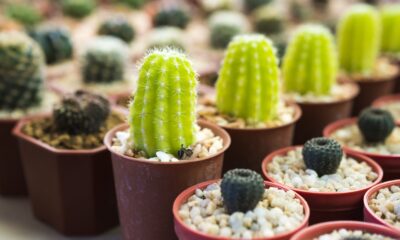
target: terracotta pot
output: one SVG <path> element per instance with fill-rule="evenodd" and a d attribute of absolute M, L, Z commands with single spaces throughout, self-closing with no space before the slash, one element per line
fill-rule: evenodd
<path fill-rule="evenodd" d="M 375 100 L 372 105 L 374 107 L 382 107 L 388 104 L 392 103 L 396 103 L 396 102 L 400 104 L 400 94 L 395 94 L 397 95 L 389 95 L 381 97 Z M 400 122 L 400 119 L 396 119 L 397 122 Z M 400 79 L 399 80 L 400 82 Z"/>
<path fill-rule="evenodd" d="M 304 229 L 291 238 L 291 240 L 310 240 L 320 236 L 324 234 L 329 233 L 335 230 L 341 229 L 343 228 L 349 230 L 360 230 L 368 232 L 382 235 L 394 238 L 395 239 L 399 239 L 400 235 L 394 231 L 385 227 L 374 224 L 362 222 L 352 221 L 331 221 L 333 222 L 328 222 L 315 225 Z"/>
<path fill-rule="evenodd" d="M 298 104 L 291 103 L 289 105 L 295 108 L 295 115 L 293 121 L 287 124 L 281 126 L 268 128 L 249 128 L 241 129 L 237 128 L 223 127 L 229 134 L 232 140 L 232 144 L 225 154 L 226 161 L 224 161 L 223 172 L 225 172 L 231 169 L 240 168 L 247 168 L 261 173 L 260 165 L 265 156 L 277 149 L 292 145 L 295 124 L 302 114 Z"/>
<path fill-rule="evenodd" d="M 378 178 L 373 183 L 366 187 L 352 191 L 342 192 L 313 192 L 286 186 L 288 188 L 296 192 L 305 198 L 311 209 L 310 223 L 312 224 L 326 221 L 339 220 L 362 220 L 362 199 L 365 192 L 370 188 L 381 182 L 383 176 L 383 172 L 380 166 L 371 159 L 361 155 L 349 152 L 345 149 L 344 152 L 348 156 L 359 161 L 365 162 L 378 174 Z M 278 150 L 272 153 L 265 158 L 262 164 L 263 173 L 267 180 L 272 182 L 279 183 L 268 174 L 266 166 L 272 161 L 274 157 L 286 154 L 287 152 L 302 146 L 292 146 Z"/>
<path fill-rule="evenodd" d="M 400 58 L 396 57 L 391 57 L 390 59 L 392 64 L 396 65 L 398 70 L 398 74 L 397 75 L 394 89 L 394 93 L 400 93 Z"/>
<path fill-rule="evenodd" d="M 179 216 L 179 210 L 181 205 L 191 196 L 195 193 L 196 189 L 204 189 L 209 185 L 219 180 L 212 180 L 210 181 L 204 182 L 191 187 L 182 192 L 175 200 L 173 205 L 173 209 L 175 228 L 175 232 L 177 233 L 179 240 L 227 240 L 232 238 L 221 237 L 215 236 L 211 236 L 196 230 L 194 230 L 189 227 L 183 222 Z M 291 236 L 308 226 L 308 221 L 310 214 L 310 210 L 308 205 L 306 201 L 300 195 L 296 193 L 296 198 L 300 200 L 301 204 L 303 205 L 305 217 L 301 224 L 296 228 L 286 233 L 279 234 L 273 237 L 263 238 L 252 238 L 258 240 L 289 240 Z M 281 185 L 269 182 L 265 182 L 265 187 L 275 187 L 286 191 L 290 190 Z"/>
<path fill-rule="evenodd" d="M 121 125 L 109 131 L 105 138 L 105 144 L 111 152 L 117 194 L 118 206 L 122 231 L 124 240 L 141 240 L 160 239 L 167 240 L 176 238 L 173 228 L 173 217 L 171 209 L 174 200 L 179 193 L 188 187 L 198 183 L 212 179 L 216 179 L 221 177 L 222 166 L 224 153 L 230 144 L 230 139 L 228 134 L 222 129 L 212 124 L 201 121 L 199 121 L 199 125 L 211 129 L 214 133 L 222 138 L 224 143 L 223 149 L 216 154 L 205 158 L 167 163 L 156 162 L 133 158 L 116 152 L 112 147 L 112 140 L 117 132 L 128 128 L 127 124 Z"/>
<path fill-rule="evenodd" d="M 110 155 L 105 146 L 89 150 L 69 150 L 57 149 L 23 133 L 22 128 L 30 121 L 47 116 L 33 117 L 20 121 L 14 129 L 14 133 L 18 139 L 23 167 L 27 181 L 29 194 L 34 216 L 65 235 L 95 235 L 103 232 L 118 224 L 117 206 L 116 202 Z"/>
<path fill-rule="evenodd" d="M 304 144 L 308 140 L 315 137 L 321 136 L 323 130 L 326 125 L 337 120 L 345 118 L 350 117 L 354 99 L 359 92 L 358 86 L 353 83 L 344 83 L 350 85 L 349 88 L 351 92 L 348 98 L 339 101 L 331 102 L 309 103 L 304 103 L 296 102 L 300 107 L 302 111 L 302 116 L 296 124 L 294 139 L 294 144 Z"/>
<path fill-rule="evenodd" d="M 381 183 L 368 190 L 364 196 L 364 221 L 372 223 L 380 224 L 393 229 L 400 235 L 400 229 L 393 226 L 389 224 L 382 219 L 373 212 L 369 206 L 368 202 L 372 197 L 375 193 L 377 193 L 380 189 L 389 187 L 394 185 L 396 186 L 400 186 L 400 179 L 396 179 L 398 180 L 394 180 L 386 182 Z"/>
<path fill-rule="evenodd" d="M 0 148 L 0 156 L 2 156 L 0 159 L 0 194 L 6 196 L 22 196 L 27 195 L 27 190 L 20 157 L 18 149 L 17 139 L 12 135 L 12 130 L 15 126 L 19 119 L 0 119 L 0 140 L 2 144 Z"/>
<path fill-rule="evenodd" d="M 352 149 L 346 146 L 342 146 L 346 151 L 350 153 L 359 154 L 366 156 L 374 160 L 382 167 L 384 174 L 383 182 L 384 181 L 395 179 L 398 179 L 400 175 L 400 154 L 388 155 L 373 153 Z M 329 125 L 324 129 L 323 134 L 325 137 L 329 137 L 332 133 L 339 129 L 352 124 L 356 124 L 357 118 L 352 118 L 350 119 L 346 119 L 340 120 Z M 400 123 L 397 123 L 397 126 L 400 127 Z"/>

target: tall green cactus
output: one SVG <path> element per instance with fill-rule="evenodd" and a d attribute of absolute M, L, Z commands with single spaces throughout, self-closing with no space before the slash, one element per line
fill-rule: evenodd
<path fill-rule="evenodd" d="M 317 95 L 326 95 L 330 93 L 333 86 L 336 81 L 337 65 L 337 61 L 333 38 L 333 37 L 329 30 L 321 25 L 312 24 L 308 24 L 299 28 L 291 42 L 284 58 L 283 65 L 284 88 L 286 92 L 295 92 L 301 94 L 311 93 Z"/>
<path fill-rule="evenodd" d="M 147 157 L 154 157 L 157 151 L 163 151 L 177 156 L 178 152 L 182 146 L 187 147 L 191 145 L 195 142 L 195 134 L 196 118 L 195 113 L 197 76 L 190 63 L 183 54 L 176 50 L 168 49 L 162 50 L 155 50 L 146 56 L 140 69 L 137 89 L 134 100 L 130 108 L 130 117 L 129 122 L 135 150 L 140 150 L 145 152 Z"/>
<path fill-rule="evenodd" d="M 356 4 L 349 9 L 339 23 L 338 32 L 338 40 L 339 60 L 340 68 L 349 74 L 363 74 L 365 75 L 370 74 L 373 68 L 378 54 L 380 38 L 380 21 L 378 12 L 372 6 L 365 4 Z"/>
<path fill-rule="evenodd" d="M 279 77 L 278 62 L 272 42 L 261 34 L 237 35 L 229 44 L 216 86 L 217 90 L 217 109 L 222 113 L 245 119 L 249 123 L 265 122 L 275 118 L 279 101 Z"/>
<path fill-rule="evenodd" d="M 383 52 L 400 54 L 400 4 L 394 4 L 392 5 L 388 5 L 381 9 L 382 32 L 381 49 Z"/>

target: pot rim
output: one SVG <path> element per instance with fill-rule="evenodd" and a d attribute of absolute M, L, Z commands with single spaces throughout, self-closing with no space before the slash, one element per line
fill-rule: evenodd
<path fill-rule="evenodd" d="M 231 143 L 231 139 L 229 134 L 223 129 L 215 124 L 202 120 L 198 120 L 199 126 L 204 126 L 212 130 L 214 134 L 215 134 L 225 140 L 226 139 L 223 143 L 223 148 L 216 153 L 205 157 L 189 160 L 180 161 L 174 162 L 160 162 L 152 161 L 131 157 L 124 154 L 119 153 L 112 148 L 112 140 L 115 135 L 117 131 L 125 130 L 129 128 L 129 124 L 125 123 L 118 125 L 108 131 L 104 138 L 104 144 L 109 151 L 113 154 L 118 156 L 122 159 L 130 161 L 134 161 L 154 165 L 177 165 L 184 164 L 193 163 L 201 161 L 213 159 L 213 158 L 222 154 L 228 149 Z M 216 130 L 221 134 L 216 134 Z"/>
<path fill-rule="evenodd" d="M 339 120 L 329 124 L 324 128 L 323 132 L 323 136 L 329 138 L 332 133 L 340 128 L 353 124 L 357 121 L 356 117 L 352 118 L 348 118 Z M 350 152 L 366 156 L 373 159 L 378 158 L 385 158 L 393 160 L 400 158 L 400 154 L 390 154 L 392 155 L 386 154 L 372 153 L 364 151 L 353 149 L 347 146 L 343 146 L 343 149 L 350 153 Z M 400 122 L 397 122 L 395 126 L 400 127 Z"/>
<path fill-rule="evenodd" d="M 390 234 L 388 235 L 392 237 L 395 236 L 395 237 L 400 236 L 400 235 L 393 230 L 383 226 L 376 224 L 358 221 L 328 221 L 330 222 L 325 222 L 313 225 L 300 231 L 293 236 L 291 240 L 303 240 L 303 236 L 308 233 L 313 232 L 320 229 L 330 229 L 324 233 L 328 233 L 328 231 L 331 231 L 342 228 L 348 228 L 356 230 L 364 230 L 376 232 L 383 232 L 386 234 Z"/>
<path fill-rule="evenodd" d="M 363 202 L 364 208 L 373 218 L 381 224 L 387 227 L 395 230 L 400 232 L 400 229 L 397 228 L 390 224 L 386 222 L 375 214 L 369 206 L 368 202 L 372 195 L 379 191 L 380 189 L 395 185 L 396 185 L 400 186 L 400 179 L 395 179 L 397 180 L 393 180 L 380 183 L 373 187 L 368 190 L 365 194 L 363 198 Z"/>
<path fill-rule="evenodd" d="M 347 149 L 343 149 L 343 152 L 348 156 L 362 162 L 366 162 L 378 175 L 377 179 L 370 184 L 362 188 L 348 191 L 340 192 L 314 192 L 296 188 L 288 186 L 282 183 L 278 182 L 268 174 L 267 170 L 266 165 L 273 160 L 274 157 L 284 154 L 291 150 L 298 148 L 303 146 L 301 144 L 296 146 L 291 146 L 279 149 L 271 153 L 264 158 L 261 168 L 263 173 L 267 180 L 279 184 L 284 185 L 285 187 L 290 189 L 301 194 L 308 195 L 331 196 L 333 195 L 338 196 L 342 196 L 351 195 L 357 193 L 362 193 L 381 182 L 383 177 L 383 171 L 379 164 L 378 165 L 375 161 L 368 157 L 363 155 L 347 151 Z"/>
<path fill-rule="evenodd" d="M 196 189 L 201 188 L 202 189 L 211 184 L 217 182 L 222 179 L 216 179 L 210 180 L 205 182 L 199 183 L 186 189 L 179 194 L 175 199 L 173 205 L 173 211 L 174 219 L 184 228 L 192 234 L 207 238 L 211 238 L 215 240 L 227 240 L 233 238 L 228 238 L 224 237 L 208 235 L 197 230 L 192 229 L 188 227 L 182 220 L 179 216 L 178 211 L 179 213 L 179 208 L 182 204 L 189 196 L 189 195 L 194 193 Z M 287 232 L 275 235 L 271 237 L 259 238 L 251 238 L 254 240 L 261 240 L 272 239 L 270 240 L 286 237 L 288 237 L 301 229 L 305 228 L 308 224 L 309 219 L 310 215 L 310 209 L 308 204 L 304 198 L 298 193 L 294 192 L 297 199 L 299 199 L 304 209 L 304 218 L 300 225 L 293 229 Z M 264 182 L 265 187 L 275 187 L 283 190 L 287 192 L 292 190 L 283 185 L 271 182 L 265 181 Z"/>
<path fill-rule="evenodd" d="M 380 107 L 385 105 L 389 103 L 395 102 L 399 102 L 400 104 L 400 94 L 390 94 L 392 95 L 387 95 L 377 98 L 372 104 L 373 107 Z"/>

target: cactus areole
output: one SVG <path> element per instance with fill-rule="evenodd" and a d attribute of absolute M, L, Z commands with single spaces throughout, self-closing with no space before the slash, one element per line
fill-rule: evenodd
<path fill-rule="evenodd" d="M 154 157 L 157 151 L 163 151 L 177 156 L 183 146 L 185 148 L 195 143 L 196 139 L 196 114 L 195 110 L 196 102 L 196 97 L 197 76 L 191 64 L 183 53 L 172 49 L 166 49 L 162 50 L 154 50 L 145 57 L 142 65 L 139 71 L 138 85 L 134 100 L 131 105 L 129 122 L 134 151 L 143 151 L 147 157 Z"/>

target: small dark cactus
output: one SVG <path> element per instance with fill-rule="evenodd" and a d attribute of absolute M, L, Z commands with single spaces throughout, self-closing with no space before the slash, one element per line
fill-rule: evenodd
<path fill-rule="evenodd" d="M 359 116 L 357 124 L 365 140 L 366 141 L 372 143 L 383 142 L 391 134 L 395 127 L 395 121 L 391 113 L 385 110 L 376 108 L 368 108 L 363 110 Z"/>
<path fill-rule="evenodd" d="M 244 2 L 245 8 L 248 12 L 252 11 L 257 8 L 270 3 L 273 0 L 245 0 Z"/>
<path fill-rule="evenodd" d="M 110 106 L 108 100 L 99 95 L 94 94 L 84 91 L 78 91 L 71 95 L 65 96 L 60 104 L 53 109 L 53 117 L 55 125 L 58 131 L 67 133 L 72 135 L 97 133 L 110 114 Z"/>
<path fill-rule="evenodd" d="M 240 212 L 246 212 L 254 209 L 262 198 L 264 193 L 264 182 L 262 177 L 257 173 L 251 170 L 245 169 L 234 169 L 225 173 L 222 180 L 221 185 L 221 191 L 224 202 L 224 206 L 229 214 L 239 211 Z"/>
<path fill-rule="evenodd" d="M 352 236 L 348 236 L 350 237 L 345 237 L 340 240 L 368 240 L 368 239 L 364 237 Z"/>
<path fill-rule="evenodd" d="M 184 29 L 188 23 L 190 19 L 190 17 L 187 12 L 183 9 L 177 6 L 172 6 L 160 9 L 156 15 L 154 17 L 153 22 L 156 27 L 163 26 L 175 26 Z"/>
<path fill-rule="evenodd" d="M 339 166 L 343 156 L 343 152 L 341 147 L 339 143 L 335 140 L 322 137 L 314 138 L 306 142 L 303 147 L 302 152 L 304 162 L 307 168 L 313 170 L 317 172 L 318 176 L 322 176 L 328 174 L 334 174 L 337 170 Z"/>
<path fill-rule="evenodd" d="M 63 13 L 71 17 L 79 19 L 87 16 L 95 9 L 96 5 L 96 1 L 92 0 L 62 0 L 62 7 Z"/>
<path fill-rule="evenodd" d="M 105 35 L 117 37 L 127 43 L 129 43 L 134 39 L 135 35 L 135 31 L 132 25 L 125 19 L 121 17 L 116 17 L 118 18 L 114 18 L 107 20 L 100 25 L 98 32 L 99 35 Z"/>

